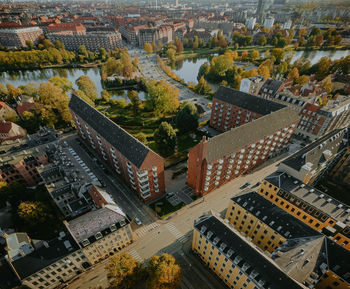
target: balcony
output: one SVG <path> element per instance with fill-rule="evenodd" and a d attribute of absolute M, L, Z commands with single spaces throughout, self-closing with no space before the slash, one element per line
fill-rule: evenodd
<path fill-rule="evenodd" d="M 211 170 L 212 169 L 212 165 L 208 164 L 207 167 L 208 170 Z"/>
<path fill-rule="evenodd" d="M 147 182 L 141 184 L 140 182 L 139 186 L 141 190 L 144 190 L 149 189 L 149 183 Z"/>
<path fill-rule="evenodd" d="M 223 164 L 224 162 L 224 160 L 223 159 L 219 159 L 218 163 L 219 161 L 219 164 Z"/>
<path fill-rule="evenodd" d="M 129 174 L 132 174 L 133 176 L 133 171 L 129 166 L 128 169 Z"/>
<path fill-rule="evenodd" d="M 127 161 L 126 164 L 128 168 L 132 168 L 132 167 L 131 163 Z"/>
<path fill-rule="evenodd" d="M 137 176 L 140 178 L 144 177 L 148 175 L 148 171 L 146 170 L 141 170 L 137 171 Z"/>
<path fill-rule="evenodd" d="M 143 188 L 140 187 L 141 192 L 144 194 L 150 192 L 150 189 L 148 185 L 147 187 Z"/>
<path fill-rule="evenodd" d="M 151 195 L 150 193 L 141 193 L 141 197 L 144 199 L 148 199 Z"/>
<path fill-rule="evenodd" d="M 152 170 L 153 172 L 157 172 L 157 167 L 156 166 L 152 166 Z"/>
<path fill-rule="evenodd" d="M 208 176 L 211 175 L 211 171 L 207 171 L 206 175 Z"/>

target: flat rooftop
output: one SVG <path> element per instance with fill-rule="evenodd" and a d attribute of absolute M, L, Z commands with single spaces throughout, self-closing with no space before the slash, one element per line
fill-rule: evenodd
<path fill-rule="evenodd" d="M 277 171 L 264 179 L 281 189 L 278 193 L 279 196 L 294 204 L 294 205 L 322 222 L 330 217 L 349 226 L 350 224 L 350 207 L 343 203 L 335 199 L 323 192 L 311 186 L 307 185 L 286 173 Z"/>

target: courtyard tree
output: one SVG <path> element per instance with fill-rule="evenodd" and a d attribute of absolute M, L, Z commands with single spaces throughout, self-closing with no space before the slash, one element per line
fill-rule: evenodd
<path fill-rule="evenodd" d="M 172 151 L 175 149 L 176 143 L 176 133 L 172 126 L 167 122 L 162 122 L 157 130 L 155 131 L 154 136 L 155 142 L 162 148 L 166 150 Z"/>
<path fill-rule="evenodd" d="M 179 111 L 176 117 L 176 125 L 180 132 L 182 133 L 190 131 L 195 131 L 198 127 L 198 121 L 199 117 L 198 112 L 196 106 L 192 103 L 186 103 L 183 108 Z"/>
<path fill-rule="evenodd" d="M 131 103 L 132 109 L 135 116 L 138 112 L 140 104 L 139 95 L 138 97 L 138 92 L 134 90 L 128 90 L 127 95 Z"/>
<path fill-rule="evenodd" d="M 48 209 L 44 203 L 37 201 L 33 202 L 27 201 L 20 203 L 17 209 L 17 213 L 19 217 L 23 220 L 23 222 L 27 223 L 31 225 L 35 225 L 39 223 L 44 223 L 48 217 Z"/>

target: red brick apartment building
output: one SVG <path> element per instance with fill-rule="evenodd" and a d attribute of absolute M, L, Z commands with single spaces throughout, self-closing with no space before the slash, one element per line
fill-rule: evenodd
<path fill-rule="evenodd" d="M 210 126 L 214 127 L 217 130 L 223 132 L 250 122 L 270 113 L 286 107 L 284 105 L 268 100 L 243 92 L 225 87 L 220 87 L 213 98 L 213 102 L 210 122 Z"/>
<path fill-rule="evenodd" d="M 78 132 L 85 142 L 89 144 L 114 171 L 119 174 L 132 189 L 141 197 L 144 202 L 148 202 L 162 195 L 165 189 L 164 174 L 164 159 L 148 148 L 119 126 L 77 96 L 73 95 L 69 104 L 69 107 Z"/>
<path fill-rule="evenodd" d="M 235 120 L 232 126 L 232 129 L 210 139 L 205 138 L 189 152 L 187 184 L 194 189 L 197 195 L 205 195 L 231 180 L 251 170 L 265 161 L 270 157 L 277 153 L 287 145 L 299 119 L 298 113 L 291 109 L 254 96 L 239 92 L 235 90 L 221 87 L 214 98 L 213 104 L 216 102 L 226 105 L 227 103 L 222 100 L 224 95 L 230 100 L 230 107 L 234 103 L 237 107 L 239 102 L 233 102 L 235 98 L 241 100 L 243 96 L 249 98 L 250 107 L 246 106 L 248 102 L 241 104 L 241 109 L 249 110 L 252 116 L 254 110 L 252 107 L 259 103 L 260 109 L 266 111 L 255 114 L 254 121 L 250 120 L 244 124 L 234 128 Z M 270 109 L 271 114 L 265 113 Z M 224 131 L 222 125 L 218 127 Z M 217 106 L 213 106 L 213 110 Z"/>

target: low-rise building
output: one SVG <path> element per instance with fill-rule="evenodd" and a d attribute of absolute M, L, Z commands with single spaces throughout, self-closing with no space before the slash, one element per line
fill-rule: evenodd
<path fill-rule="evenodd" d="M 158 43 L 167 44 L 173 41 L 173 29 L 171 25 L 160 25 L 162 26 L 155 27 L 151 27 L 139 29 L 138 34 L 138 45 L 143 48 L 145 43 L 153 43 L 151 42 Z"/>
<path fill-rule="evenodd" d="M 129 220 L 117 205 L 113 204 L 108 204 L 96 210 L 91 211 L 70 221 L 64 221 L 65 226 L 79 246 L 81 251 L 88 260 L 90 264 L 94 264 L 112 255 L 131 243 L 133 238 Z"/>
<path fill-rule="evenodd" d="M 71 237 L 63 232 L 61 232 L 59 237 L 49 241 L 31 240 L 26 233 L 14 233 L 9 235 L 5 235 L 7 246 L 10 250 L 6 257 L 7 261 L 22 284 L 34 289 L 51 289 L 56 288 L 85 270 L 89 265 L 88 260 Z"/>
<path fill-rule="evenodd" d="M 14 123 L 9 121 L 3 121 L 1 122 L 0 123 L 0 142 L 8 141 L 13 140 L 19 139 L 24 137 L 27 133 L 25 129 Z"/>
<path fill-rule="evenodd" d="M 350 207 L 319 190 L 304 183 L 285 172 L 277 171 L 264 179 L 258 191 L 261 196 L 278 206 L 311 227 L 322 232 L 344 248 L 350 251 Z"/>
<path fill-rule="evenodd" d="M 48 163 L 48 155 L 46 151 L 46 147 L 48 144 L 57 142 L 58 136 L 53 129 L 41 128 L 39 132 L 14 141 L 9 141 L 5 142 L 0 145 L 0 156 L 1 160 L 0 171 L 0 181 L 9 183 L 16 182 L 22 183 L 28 186 L 35 186 L 42 181 L 37 169 L 40 165 L 44 165 Z"/>
<path fill-rule="evenodd" d="M 269 28 L 270 30 L 273 26 L 275 19 L 273 17 L 269 17 L 264 20 L 264 25 L 263 23 L 264 28 Z"/>
<path fill-rule="evenodd" d="M 200 195 L 204 195 L 217 188 L 229 181 L 251 170 L 264 162 L 269 158 L 281 152 L 287 145 L 299 119 L 297 112 L 286 107 L 274 112 L 260 117 L 251 122 L 245 124 L 207 140 L 204 136 L 203 140 L 189 151 L 188 168 L 187 184 L 194 189 L 195 194 Z"/>
<path fill-rule="evenodd" d="M 263 250 L 271 253 L 277 249 L 284 242 L 291 239 L 298 239 L 320 235 L 320 233 L 315 230 L 266 199 L 255 192 L 250 192 L 231 198 L 226 212 L 225 219 L 229 219 L 229 223 L 233 224 L 234 228 L 243 235 L 251 239 L 251 242 Z"/>
<path fill-rule="evenodd" d="M 278 80 L 275 80 L 270 78 L 266 80 L 262 86 L 258 94 L 260 96 L 263 98 L 267 99 L 271 99 L 279 92 L 283 89 L 283 82 Z"/>
<path fill-rule="evenodd" d="M 69 107 L 78 132 L 82 139 L 90 145 L 111 168 L 124 179 L 127 184 L 137 193 L 145 203 L 162 195 L 165 189 L 164 172 L 164 159 L 143 144 L 104 115 L 77 96 L 73 95 L 69 104 Z"/>
<path fill-rule="evenodd" d="M 263 76 L 255 76 L 257 77 L 243 78 L 240 85 L 240 91 L 243 92 L 250 94 L 257 95 L 265 81 Z"/>
<path fill-rule="evenodd" d="M 306 184 L 312 184 L 320 178 L 334 162 L 338 160 L 344 150 L 348 145 L 348 129 L 338 129 L 329 133 L 308 145 L 281 162 L 279 165 L 279 170 L 284 171 Z"/>
<path fill-rule="evenodd" d="M 27 47 L 27 41 L 28 41 L 32 42 L 35 46 L 37 44 L 41 36 L 43 36 L 43 30 L 38 27 L 15 27 L 17 28 L 0 29 L 0 45 L 2 45 L 9 48 L 19 49 L 25 47 Z"/>

